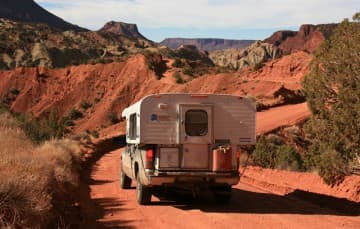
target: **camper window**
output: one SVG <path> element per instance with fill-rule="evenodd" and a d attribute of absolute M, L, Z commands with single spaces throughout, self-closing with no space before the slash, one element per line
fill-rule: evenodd
<path fill-rule="evenodd" d="M 207 135 L 208 131 L 208 115 L 206 111 L 202 110 L 188 110 L 185 114 L 185 130 L 187 135 L 192 136 L 203 136 Z"/>
<path fill-rule="evenodd" d="M 129 136 L 131 140 L 135 140 L 136 138 L 137 132 L 136 134 L 137 126 L 137 120 L 136 113 L 135 114 L 131 114 L 130 116 L 129 125 L 130 125 L 129 128 Z"/>

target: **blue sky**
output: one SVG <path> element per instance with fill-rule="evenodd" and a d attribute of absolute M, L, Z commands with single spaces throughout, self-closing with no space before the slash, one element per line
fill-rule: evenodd
<path fill-rule="evenodd" d="M 240 0 L 184 0 L 180 1 L 172 0 L 69 0 L 34 0 L 39 4 L 51 12 L 72 23 L 94 30 L 101 28 L 105 23 L 111 20 L 137 24 L 141 33 L 148 38 L 155 41 L 160 41 L 167 37 L 210 38 L 247 39 L 263 39 L 271 35 L 274 31 L 287 29 L 296 30 L 302 24 L 314 24 L 339 22 L 345 18 L 351 18 L 354 13 L 360 10 L 360 0 L 354 0 Z"/>

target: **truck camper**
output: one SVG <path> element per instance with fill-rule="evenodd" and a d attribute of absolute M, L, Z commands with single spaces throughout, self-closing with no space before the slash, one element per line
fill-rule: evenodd
<path fill-rule="evenodd" d="M 250 99 L 232 95 L 167 93 L 151 95 L 144 98 L 124 110 L 121 115 L 126 119 L 126 148 L 121 156 L 120 184 L 122 189 L 130 188 L 132 180 L 136 180 L 137 186 L 137 200 L 139 204 L 150 204 L 153 187 L 172 187 L 187 188 L 194 192 L 203 188 L 208 188 L 213 192 L 216 199 L 222 201 L 228 201 L 231 196 L 231 187 L 239 182 L 239 158 L 241 145 L 254 145 L 256 141 L 255 123 L 256 109 L 254 103 Z"/>

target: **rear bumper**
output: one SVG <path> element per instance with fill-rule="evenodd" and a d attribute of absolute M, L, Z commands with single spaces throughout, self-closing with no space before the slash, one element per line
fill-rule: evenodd
<path fill-rule="evenodd" d="M 176 171 L 172 172 L 165 172 L 155 171 L 148 170 L 150 171 L 146 171 L 146 176 L 148 181 L 148 185 L 153 186 L 169 185 L 178 183 L 197 184 L 202 184 L 215 185 L 220 184 L 235 185 L 239 183 L 240 177 L 238 171 L 222 172 L 206 172 L 192 171 L 180 172 Z"/>

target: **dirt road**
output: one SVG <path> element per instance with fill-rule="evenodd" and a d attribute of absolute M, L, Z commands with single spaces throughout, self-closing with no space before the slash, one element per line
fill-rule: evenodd
<path fill-rule="evenodd" d="M 264 133 L 268 132 L 280 126 L 292 125 L 299 121 L 303 120 L 310 116 L 310 112 L 308 108 L 306 103 L 302 103 L 300 104 L 292 105 L 288 105 L 274 108 L 262 112 L 258 112 L 256 120 L 257 124 L 257 134 Z"/>
<path fill-rule="evenodd" d="M 347 202 L 342 203 L 341 200 L 325 199 L 326 207 L 320 203 L 311 201 L 312 194 L 296 191 L 285 194 L 276 194 L 270 190 L 257 187 L 247 180 L 241 181 L 234 189 L 232 200 L 229 205 L 221 205 L 214 203 L 210 194 L 205 193 L 201 200 L 195 200 L 188 196 L 182 196 L 162 198 L 161 194 L 152 197 L 152 206 L 140 206 L 135 202 L 136 189 L 126 190 L 120 190 L 118 178 L 119 170 L 119 160 L 122 149 L 118 149 L 103 156 L 93 167 L 91 176 L 90 197 L 96 204 L 97 212 L 96 217 L 100 227 L 113 228 L 217 228 L 346 228 L 357 228 L 360 224 L 360 217 L 352 211 L 347 210 Z M 277 122 L 281 120 L 292 122 L 291 117 L 284 109 L 276 109 L 261 113 L 258 119 L 258 131 L 267 131 L 272 125 L 272 121 Z M 304 105 L 287 106 L 285 110 L 292 109 L 299 110 L 302 115 L 294 115 L 295 120 L 302 116 Z M 340 200 L 342 208 L 337 209 L 328 202 Z"/>

